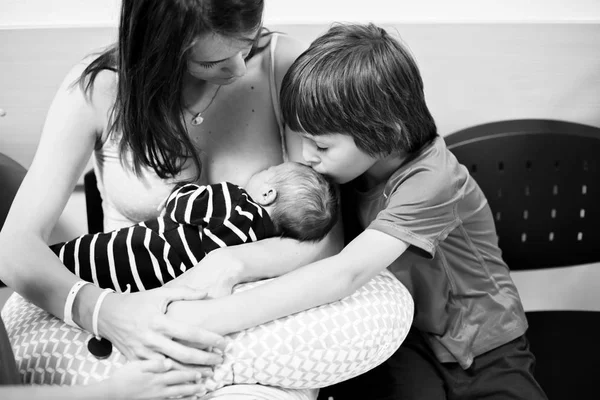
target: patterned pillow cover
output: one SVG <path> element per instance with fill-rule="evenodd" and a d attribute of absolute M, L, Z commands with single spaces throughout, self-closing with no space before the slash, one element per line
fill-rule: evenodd
<path fill-rule="evenodd" d="M 351 295 L 339 301 L 314 308 L 249 329 L 229 335 L 223 363 L 214 368 L 214 376 L 206 381 L 207 390 L 213 391 L 224 386 L 238 384 L 259 384 L 294 389 L 322 388 L 346 380 L 370 370 L 390 357 L 398 348 L 405 338 L 412 322 L 414 306 L 408 290 L 388 271 L 384 271 Z M 86 343 L 92 334 L 70 326 L 15 294 L 8 299 L 2 313 L 23 383 L 72 385 L 93 383 L 107 378 L 127 361 L 116 348 L 107 359 L 99 360 L 87 351 Z M 245 290 L 265 282 L 261 281 L 236 286 L 235 291 Z"/>

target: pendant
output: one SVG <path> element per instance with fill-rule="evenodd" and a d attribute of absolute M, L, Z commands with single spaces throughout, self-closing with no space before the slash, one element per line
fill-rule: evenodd
<path fill-rule="evenodd" d="M 198 113 L 191 121 L 191 123 L 194 127 L 195 126 L 199 125 L 203 123 L 204 119 L 201 114 L 202 113 Z"/>
<path fill-rule="evenodd" d="M 87 346 L 89 351 L 93 355 L 98 359 L 106 359 L 111 355 L 112 351 L 112 343 L 104 338 L 99 339 L 99 340 L 94 337 L 89 339 Z"/>

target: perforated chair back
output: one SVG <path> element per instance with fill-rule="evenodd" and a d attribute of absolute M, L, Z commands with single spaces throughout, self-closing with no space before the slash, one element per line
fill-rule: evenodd
<path fill-rule="evenodd" d="M 467 167 L 487 197 L 494 216 L 503 257 L 512 270 L 536 270 L 546 274 L 549 268 L 600 262 L 600 129 L 586 125 L 552 120 L 513 120 L 480 125 L 451 134 L 445 138 L 447 145 L 461 163 Z M 599 392 L 595 381 L 600 374 L 600 364 L 596 361 L 600 354 L 600 342 L 596 336 L 600 326 L 600 312 L 586 311 L 549 311 L 527 312 L 530 327 L 527 336 L 537 360 L 536 377 L 551 399 L 591 398 L 579 394 Z"/>
<path fill-rule="evenodd" d="M 517 120 L 477 126 L 451 135 L 446 138 L 447 145 L 462 163 L 467 167 L 486 195 L 495 216 L 495 221 L 504 258 L 513 270 L 554 267 L 600 261 L 598 246 L 600 242 L 600 184 L 599 160 L 600 156 L 600 129 L 572 123 L 542 120 Z"/>

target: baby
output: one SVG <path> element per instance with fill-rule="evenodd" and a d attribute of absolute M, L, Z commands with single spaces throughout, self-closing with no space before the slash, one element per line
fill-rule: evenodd
<path fill-rule="evenodd" d="M 80 277 L 103 288 L 111 288 L 119 292 L 146 290 L 161 286 L 194 266 L 209 252 L 218 248 L 254 241 L 275 236 L 287 237 L 303 241 L 317 241 L 322 239 L 336 223 L 338 216 L 338 193 L 329 180 L 309 167 L 298 163 L 287 162 L 259 172 L 252 176 L 244 189 L 227 182 L 204 186 L 186 184 L 176 187 L 166 200 L 160 217 L 125 228 L 110 232 L 84 235 L 68 242 L 49 246 L 68 269 Z"/>

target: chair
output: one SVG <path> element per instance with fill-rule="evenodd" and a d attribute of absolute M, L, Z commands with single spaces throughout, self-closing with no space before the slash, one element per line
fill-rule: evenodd
<path fill-rule="evenodd" d="M 97 179 L 93 169 L 84 174 L 84 189 L 86 206 L 88 233 L 98 233 L 103 232 L 103 218 L 102 199 L 97 186 Z"/>
<path fill-rule="evenodd" d="M 1 230 L 11 206 L 14 198 L 27 172 L 25 168 L 11 158 L 1 153 L 0 154 L 0 187 L 2 188 L 0 191 L 0 230 Z M 0 280 L 0 288 L 5 286 Z"/>
<path fill-rule="evenodd" d="M 568 302 L 571 298 L 599 297 L 593 293 L 584 295 L 581 287 L 574 287 L 568 295 L 525 293 L 525 286 L 543 291 L 545 283 L 536 288 L 534 284 L 550 277 L 563 277 L 574 271 L 582 271 L 578 265 L 586 264 L 588 272 L 600 270 L 600 128 L 562 121 L 529 119 L 488 123 L 456 132 L 445 138 L 447 145 L 461 163 L 467 167 L 487 197 L 494 216 L 501 250 L 514 278 L 519 274 L 534 273 L 526 276 L 532 284 L 517 286 L 523 299 L 529 296 L 536 301 L 549 303 Z M 536 377 L 551 400 L 589 398 L 587 393 L 599 393 L 595 380 L 600 376 L 600 341 L 597 336 L 600 329 L 600 302 L 576 309 L 570 305 L 531 310 L 524 299 L 524 304 L 530 326 L 527 335 L 536 358 Z M 569 281 L 565 280 L 553 284 L 566 290 Z"/>
<path fill-rule="evenodd" d="M 16 365 L 13 351 L 2 318 L 0 318 L 0 388 L 4 385 L 17 385 L 21 384 L 19 373 Z"/>

